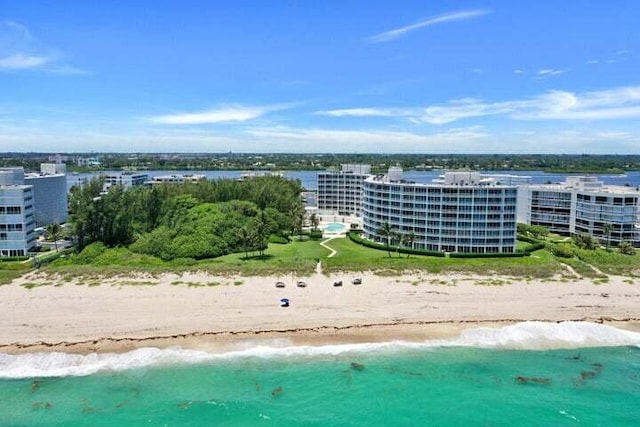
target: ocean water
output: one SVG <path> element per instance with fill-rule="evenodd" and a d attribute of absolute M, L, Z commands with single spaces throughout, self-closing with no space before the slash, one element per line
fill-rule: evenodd
<path fill-rule="evenodd" d="M 574 322 L 555 324 L 528 322 L 497 329 L 478 328 L 467 330 L 458 339 L 418 343 L 396 342 L 308 347 L 292 347 L 277 341 L 271 346 L 256 346 L 221 355 L 175 348 L 161 350 L 149 348 L 122 354 L 74 355 L 59 353 L 38 353 L 19 355 L 0 355 L 0 426 L 328 426 L 514 426 L 635 426 L 640 425 L 640 334 L 595 324 Z"/>

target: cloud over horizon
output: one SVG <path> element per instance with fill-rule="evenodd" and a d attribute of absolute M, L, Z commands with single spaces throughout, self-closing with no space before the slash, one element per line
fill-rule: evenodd
<path fill-rule="evenodd" d="M 403 118 L 413 123 L 425 123 L 433 125 L 442 125 L 469 118 L 501 115 L 514 120 L 604 120 L 640 118 L 640 86 L 630 86 L 598 91 L 575 93 L 569 91 L 555 90 L 527 99 L 492 102 L 487 102 L 481 99 L 467 98 L 452 100 L 444 104 L 409 108 L 353 108 L 319 111 L 315 114 L 336 117 L 376 117 Z"/>
<path fill-rule="evenodd" d="M 148 117 L 147 120 L 154 123 L 172 125 L 187 125 L 210 124 L 238 122 L 244 122 L 261 117 L 270 112 L 282 110 L 290 107 L 283 105 L 259 106 L 247 106 L 235 105 L 213 109 L 210 109 L 198 112 L 184 113 Z"/>

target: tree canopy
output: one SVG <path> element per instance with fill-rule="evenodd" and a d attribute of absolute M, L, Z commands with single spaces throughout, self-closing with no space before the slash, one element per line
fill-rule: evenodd
<path fill-rule="evenodd" d="M 294 228 L 293 219 L 288 213 L 302 208 L 300 197 L 301 186 L 299 181 L 275 176 L 253 178 L 243 181 L 225 179 L 195 183 L 170 184 L 126 190 L 119 186 L 114 186 L 107 192 L 103 192 L 103 179 L 94 179 L 82 188 L 73 188 L 70 199 L 70 222 L 80 250 L 90 242 L 102 242 L 106 247 L 127 246 L 134 252 L 157 256 L 163 259 L 188 258 L 200 259 L 214 257 L 234 252 L 261 250 L 265 248 L 270 234 L 286 235 Z"/>

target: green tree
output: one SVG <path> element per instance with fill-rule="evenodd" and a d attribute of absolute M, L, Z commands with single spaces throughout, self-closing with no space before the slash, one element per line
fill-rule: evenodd
<path fill-rule="evenodd" d="M 413 249 L 413 244 L 415 240 L 416 236 L 414 232 L 410 230 L 410 232 L 402 234 L 402 244 L 406 247 Z M 407 258 L 409 258 L 411 252 L 407 252 Z"/>
<path fill-rule="evenodd" d="M 609 251 L 610 250 L 611 238 L 611 234 L 613 230 L 613 224 L 607 222 L 603 224 L 603 234 L 607 235 L 607 239 L 606 250 Z"/>
<path fill-rule="evenodd" d="M 239 228 L 236 232 L 241 246 L 245 253 L 245 259 L 249 259 L 249 250 L 252 246 L 253 241 L 255 240 L 255 236 L 252 229 L 246 226 Z"/>
<path fill-rule="evenodd" d="M 317 230 L 320 223 L 320 220 L 317 214 L 316 213 L 312 213 L 310 216 L 310 221 L 313 230 Z"/>
<path fill-rule="evenodd" d="M 390 247 L 391 245 L 391 241 L 393 237 L 394 231 L 391 225 L 386 221 L 375 231 L 378 237 L 384 238 L 386 248 L 388 252 L 388 256 L 391 257 Z"/>
<path fill-rule="evenodd" d="M 46 225 L 46 230 L 48 237 L 52 239 L 54 243 L 55 250 L 57 253 L 58 249 L 57 242 L 61 236 L 62 230 L 61 226 L 59 224 L 55 223 L 47 226 Z"/>

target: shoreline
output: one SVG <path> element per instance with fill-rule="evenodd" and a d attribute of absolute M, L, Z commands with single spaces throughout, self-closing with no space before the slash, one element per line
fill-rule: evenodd
<path fill-rule="evenodd" d="M 223 352 L 247 345 L 267 345 L 271 343 L 297 345 L 321 345 L 391 341 L 398 340 L 414 342 L 458 337 L 462 330 L 478 327 L 498 327 L 528 321 L 558 322 L 569 321 L 585 321 L 603 323 L 617 328 L 640 332 L 640 287 L 627 277 L 609 276 L 608 283 L 595 283 L 588 279 L 558 277 L 552 280 L 458 274 L 407 273 L 395 276 L 378 276 L 372 273 L 356 274 L 363 279 L 363 285 L 352 285 L 350 279 L 355 273 L 345 273 L 328 276 L 317 274 L 303 278 L 309 286 L 299 289 L 291 275 L 267 277 L 213 276 L 199 272 L 179 274 L 166 273 L 153 278 L 148 276 L 102 278 L 89 284 L 81 278 L 67 280 L 37 273 L 26 275 L 0 288 L 0 353 L 14 354 L 41 351 L 61 351 L 71 353 L 124 352 L 143 347 L 179 347 L 214 352 Z M 291 300 L 291 307 L 280 307 L 279 300 L 285 297 Z M 344 286 L 335 288 L 332 284 L 337 277 L 345 281 Z M 275 288 L 275 281 L 287 282 L 286 289 Z"/>
<path fill-rule="evenodd" d="M 537 320 L 457 321 L 413 323 L 354 325 L 341 328 L 327 327 L 309 329 L 227 332 L 196 332 L 178 335 L 116 338 L 98 338 L 88 341 L 47 343 L 39 342 L 26 344 L 14 343 L 0 345 L 0 353 L 16 355 L 20 354 L 42 352 L 58 352 L 85 355 L 93 353 L 124 353 L 143 348 L 164 348 L 178 347 L 182 349 L 201 350 L 213 353 L 223 353 L 251 346 L 276 344 L 278 346 L 317 346 L 374 343 L 397 341 L 418 343 L 433 340 L 456 339 L 464 330 L 482 327 L 495 329 L 524 322 L 562 323 L 567 322 L 590 322 L 602 324 L 623 330 L 640 333 L 640 318 L 634 319 L 599 319 L 595 320 L 571 319 L 559 321 Z"/>

